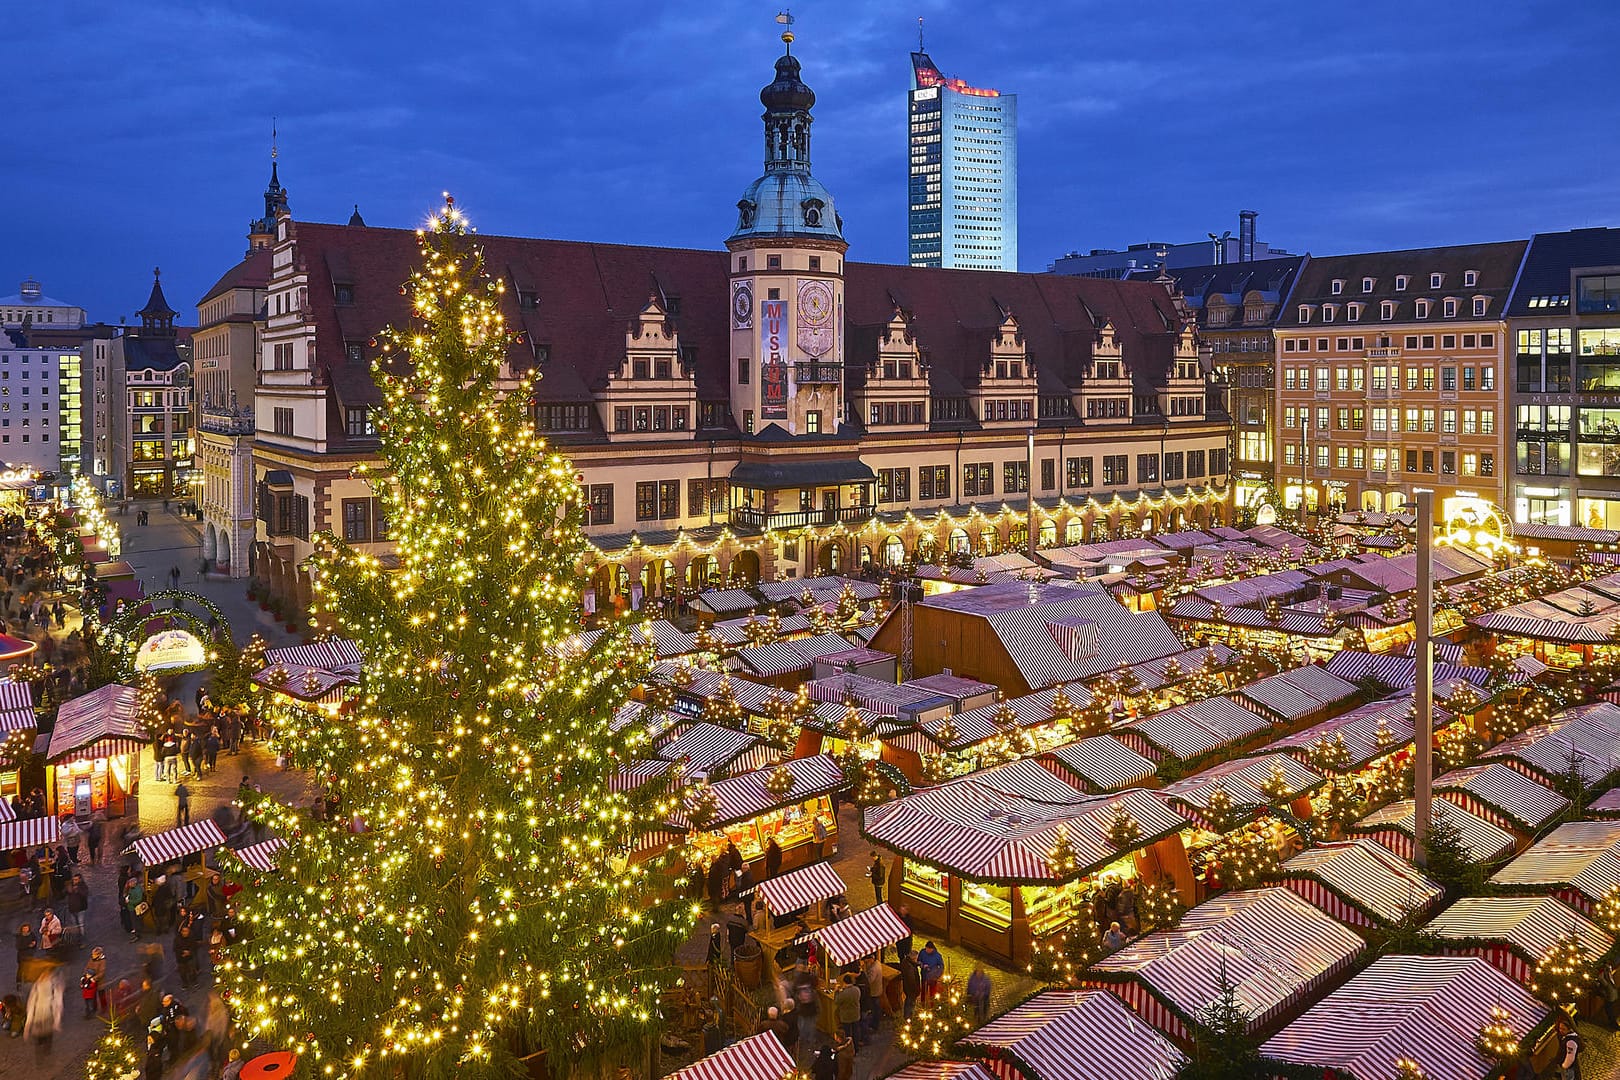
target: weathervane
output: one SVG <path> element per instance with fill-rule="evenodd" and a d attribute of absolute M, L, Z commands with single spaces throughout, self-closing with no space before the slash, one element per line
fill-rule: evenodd
<path fill-rule="evenodd" d="M 277 128 L 277 119 L 273 115 L 272 122 L 272 151 L 271 155 L 274 162 L 278 155 L 277 144 L 277 139 L 278 135 Z"/>
<path fill-rule="evenodd" d="M 781 39 L 785 44 L 787 52 L 791 53 L 791 45 L 794 40 L 794 36 L 791 27 L 795 20 L 789 9 L 785 9 L 776 15 L 775 20 L 786 28 L 781 35 Z"/>

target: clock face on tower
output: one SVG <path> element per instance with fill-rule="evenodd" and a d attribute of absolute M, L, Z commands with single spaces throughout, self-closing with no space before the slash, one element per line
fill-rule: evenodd
<path fill-rule="evenodd" d="M 738 282 L 733 285 L 732 310 L 732 324 L 734 329 L 744 329 L 752 326 L 752 315 L 753 299 L 751 287 L 747 282 Z"/>

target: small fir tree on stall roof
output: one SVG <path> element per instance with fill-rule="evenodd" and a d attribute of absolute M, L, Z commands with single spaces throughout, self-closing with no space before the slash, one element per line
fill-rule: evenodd
<path fill-rule="evenodd" d="M 1259 1050 L 1259 1041 L 1251 1032 L 1251 1015 L 1239 997 L 1236 984 L 1230 979 L 1223 963 L 1218 971 L 1215 997 L 1198 1015 L 1193 1034 L 1193 1052 L 1178 1076 L 1178 1080 L 1253 1080 L 1264 1075 Z"/>
<path fill-rule="evenodd" d="M 1556 790 L 1571 801 L 1571 805 L 1565 812 L 1567 817 L 1574 819 L 1579 818 L 1585 811 L 1589 787 L 1589 783 L 1584 771 L 1584 756 L 1572 745 L 1567 750 L 1564 756 L 1563 765 L 1555 785 Z"/>
<path fill-rule="evenodd" d="M 1206 795 L 1205 815 L 1214 832 L 1224 834 L 1237 826 L 1237 818 L 1232 798 L 1223 781 L 1217 781 L 1209 789 Z"/>
<path fill-rule="evenodd" d="M 342 725 L 323 725 L 309 763 L 335 784 L 352 818 L 351 828 L 312 830 L 268 795 L 248 801 L 247 813 L 287 838 L 280 871 L 238 895 L 245 933 L 219 967 L 218 980 L 246 1039 L 298 1050 L 308 1071 L 329 1080 L 396 1074 L 428 1080 L 508 1077 L 522 1070 L 518 1055 L 543 1050 L 553 1063 L 611 1063 L 640 1058 L 659 1031 L 663 990 L 677 974 L 670 956 L 692 927 L 691 905 L 663 899 L 647 868 L 628 862 L 634 840 L 676 806 L 661 785 L 615 791 L 619 768 L 645 748 L 647 735 L 634 724 L 616 732 L 609 721 L 651 666 L 651 653 L 614 622 L 588 646 L 559 646 L 577 632 L 584 507 L 573 464 L 546 446 L 532 419 L 533 377 L 511 372 L 499 283 L 488 279 L 459 212 L 448 201 L 422 242 L 423 265 L 407 285 L 414 326 L 382 334 L 383 354 L 374 367 L 383 402 L 375 412 L 386 476 L 373 481 L 397 552 L 391 565 L 322 533 L 309 567 L 318 605 L 365 656 L 364 690 Z"/>
<path fill-rule="evenodd" d="M 1351 756 L 1341 732 L 1335 732 L 1332 737 L 1322 736 L 1312 742 L 1308 754 L 1312 767 L 1323 773 L 1341 773 L 1348 769 L 1351 763 Z"/>
<path fill-rule="evenodd" d="M 1278 801 L 1291 797 L 1294 791 L 1284 767 L 1280 761 L 1274 761 L 1269 775 L 1261 782 L 1261 790 L 1273 801 Z"/>
<path fill-rule="evenodd" d="M 1267 837 L 1251 829 L 1237 830 L 1227 835 L 1218 847 L 1222 881 L 1230 888 L 1240 890 L 1256 886 L 1275 876 L 1281 866 L 1277 850 Z"/>
<path fill-rule="evenodd" d="M 723 651 L 724 646 L 707 621 L 700 621 L 698 627 L 693 636 L 693 643 L 695 651 L 701 656 L 709 656 L 716 655 Z"/>
<path fill-rule="evenodd" d="M 1079 855 L 1070 837 L 1067 824 L 1059 824 L 1046 857 L 1047 870 L 1054 879 L 1062 880 L 1073 876 L 1079 869 Z"/>
<path fill-rule="evenodd" d="M 960 730 L 950 718 L 946 718 L 935 729 L 933 733 L 935 739 L 941 746 L 951 747 L 960 736 Z"/>
<path fill-rule="evenodd" d="M 992 721 L 998 732 L 1005 734 L 1015 730 L 1019 725 L 1019 718 L 1015 710 L 1000 691 L 997 691 L 998 705 L 992 716 Z"/>
<path fill-rule="evenodd" d="M 1264 607 L 1264 614 L 1267 621 L 1274 624 L 1280 623 L 1282 619 L 1282 608 L 1280 602 L 1274 597 L 1266 601 Z"/>
<path fill-rule="evenodd" d="M 736 698 L 735 687 L 728 673 L 722 676 L 716 688 L 715 694 L 706 701 L 704 708 L 704 718 L 710 722 L 722 727 L 741 728 L 745 719 L 745 712 Z"/>
<path fill-rule="evenodd" d="M 1109 804 L 1113 814 L 1108 826 L 1108 834 L 1111 844 L 1117 849 L 1122 850 L 1132 848 L 1142 837 L 1141 826 L 1122 801 L 1117 800 Z"/>
<path fill-rule="evenodd" d="M 836 603 L 836 618 L 839 623 L 847 625 L 855 622 L 859 613 L 859 601 L 852 584 L 845 583 L 838 596 Z"/>
<path fill-rule="evenodd" d="M 1483 885 L 1484 877 L 1483 868 L 1477 859 L 1462 832 L 1456 817 L 1445 800 L 1435 799 L 1425 846 L 1425 873 L 1446 889 L 1450 896 L 1469 895 L 1477 893 Z"/>
<path fill-rule="evenodd" d="M 1363 810 L 1361 801 L 1356 797 L 1354 782 L 1346 777 L 1335 777 L 1324 787 L 1323 792 L 1315 804 L 1315 815 L 1329 828 L 1336 824 L 1341 828 L 1360 817 Z"/>
<path fill-rule="evenodd" d="M 763 704 L 765 714 L 764 731 L 765 738 L 772 743 L 791 749 L 796 743 L 799 732 L 798 725 L 793 715 L 794 703 L 793 698 L 779 691 L 772 691 Z"/>
<path fill-rule="evenodd" d="M 1465 721 L 1454 725 L 1439 733 L 1437 754 L 1442 770 L 1448 772 L 1472 765 L 1486 748 L 1485 740 L 1474 732 L 1473 728 Z"/>
<path fill-rule="evenodd" d="M 1052 986 L 1075 985 L 1084 971 L 1104 955 L 1102 944 L 1096 925 L 1091 918 L 1082 916 L 1072 920 L 1064 930 L 1055 935 L 1034 941 L 1031 950 L 1031 958 L 1026 970 L 1036 981 Z"/>
<path fill-rule="evenodd" d="M 718 819 L 719 810 L 717 798 L 712 788 L 707 782 L 699 781 L 691 786 L 685 797 L 685 812 L 687 818 L 697 830 L 706 830 Z"/>
<path fill-rule="evenodd" d="M 1612 934 L 1620 935 L 1620 882 L 1608 888 L 1594 906 L 1592 918 Z"/>
<path fill-rule="evenodd" d="M 1438 952 L 1442 946 L 1441 938 L 1428 928 L 1428 915 L 1423 909 L 1403 905 L 1400 916 L 1383 931 L 1379 941 L 1379 952 L 1383 955 L 1426 955 Z"/>
<path fill-rule="evenodd" d="M 1512 1025 L 1512 1014 L 1505 1006 L 1492 1006 L 1490 1016 L 1482 1025 L 1475 1045 L 1482 1055 L 1493 1059 L 1500 1063 L 1507 1063 L 1518 1057 L 1521 1047 L 1520 1040 Z"/>
<path fill-rule="evenodd" d="M 1428 1080 L 1427 1075 L 1415 1059 L 1408 1057 L 1401 1057 L 1395 1061 L 1394 1066 L 1393 1080 Z"/>
<path fill-rule="evenodd" d="M 1566 932 L 1558 937 L 1536 966 L 1530 987 L 1531 992 L 1551 1006 L 1574 1012 L 1591 992 L 1595 979 L 1593 959 L 1574 932 Z"/>
<path fill-rule="evenodd" d="M 784 799 L 790 794 L 796 783 L 796 775 L 784 764 L 778 764 L 768 774 L 765 781 L 766 790 L 772 795 L 779 799 Z"/>
<path fill-rule="evenodd" d="M 1158 879 L 1138 888 L 1137 907 L 1140 925 L 1143 932 L 1168 928 L 1176 924 L 1186 909 L 1172 883 L 1165 879 Z"/>
<path fill-rule="evenodd" d="M 1051 723 L 1065 725 L 1070 724 L 1079 713 L 1061 685 L 1055 689 L 1049 708 L 1049 719 Z"/>

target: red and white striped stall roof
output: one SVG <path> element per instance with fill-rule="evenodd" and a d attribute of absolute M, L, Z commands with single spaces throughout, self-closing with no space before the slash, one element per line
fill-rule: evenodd
<path fill-rule="evenodd" d="M 1272 720 L 1240 703 L 1220 697 L 1190 703 L 1147 716 L 1113 733 L 1130 745 L 1134 735 L 1147 744 L 1138 748 L 1189 759 L 1245 739 L 1272 726 Z"/>
<path fill-rule="evenodd" d="M 931 1060 L 915 1062 L 887 1075 L 887 1080 L 995 1080 L 998 1076 L 1006 1080 L 1018 1080 L 1016 1075 L 1011 1076 L 1000 1070 L 993 1071 L 982 1064 L 975 1062 L 965 1062 Z"/>
<path fill-rule="evenodd" d="M 49 762 L 57 764 L 67 761 L 137 752 L 151 740 L 139 716 L 139 693 L 135 688 L 118 684 L 109 684 L 66 702 L 60 707 L 46 753 Z"/>
<path fill-rule="evenodd" d="M 1397 1059 L 1414 1059 L 1430 1080 L 1483 1080 L 1494 1072 L 1497 1063 L 1481 1054 L 1476 1045 L 1481 1028 L 1490 1020 L 1493 1007 L 1502 1006 L 1510 1012 L 1509 1024 L 1521 1039 L 1545 1019 L 1549 1010 L 1519 985 L 1481 958 L 1397 955 L 1379 959 L 1261 1045 L 1263 1057 L 1301 1065 L 1337 1069 L 1359 1079 L 1392 1077 Z"/>
<path fill-rule="evenodd" d="M 781 764 L 796 780 L 786 796 L 775 795 L 766 788 L 766 781 L 774 768 L 761 769 L 717 781 L 710 785 L 718 810 L 713 827 L 751 819 L 770 810 L 825 794 L 844 787 L 846 782 L 841 769 L 831 755 L 823 754 L 812 757 L 791 759 Z M 671 814 L 667 822 L 671 827 L 684 830 L 691 827 L 682 809 Z"/>
<path fill-rule="evenodd" d="M 863 809 L 863 835 L 910 858 L 974 881 L 998 883 L 1042 883 L 1076 878 L 1185 827 L 1186 819 L 1157 791 L 1135 789 L 1110 795 L 1078 795 L 1058 800 L 1000 790 L 1010 773 L 987 782 L 976 774 Z M 1075 872 L 1055 877 L 1047 861 L 1060 826 L 1065 828 L 1078 857 Z M 1140 841 L 1121 851 L 1108 836 L 1116 803 L 1140 825 Z"/>
<path fill-rule="evenodd" d="M 1410 913 L 1428 911 L 1442 896 L 1443 888 L 1422 874 L 1415 866 L 1381 846 L 1366 840 L 1353 840 L 1307 849 L 1283 864 L 1280 884 L 1303 896 L 1333 918 L 1356 925 L 1388 925 L 1398 922 Z"/>
<path fill-rule="evenodd" d="M 796 1070 L 796 1065 L 774 1033 L 768 1031 L 747 1037 L 672 1074 L 669 1080 L 783 1080 Z"/>
<path fill-rule="evenodd" d="M 357 645 L 351 639 L 333 638 L 329 640 L 307 644 L 266 649 L 263 657 L 268 668 L 283 665 L 317 668 L 333 672 L 359 673 L 362 666 L 362 658 Z"/>
<path fill-rule="evenodd" d="M 1500 762 L 1491 762 L 1454 771 L 1435 779 L 1434 792 L 1499 825 L 1533 832 L 1568 809 L 1570 800 Z"/>
<path fill-rule="evenodd" d="M 1353 963 L 1366 946 L 1354 933 L 1287 889 L 1273 887 L 1230 893 L 1189 910 L 1177 927 L 1145 936 L 1093 965 L 1092 972 L 1129 977 L 1125 985 L 1105 983 L 1152 1022 L 1159 1021 L 1145 1005 L 1143 990 L 1170 1007 L 1179 1023 L 1198 1018 L 1216 997 L 1221 971 L 1235 985 L 1238 999 L 1249 1014 L 1249 1027 L 1260 1028 Z"/>
<path fill-rule="evenodd" d="M 0 735 L 36 729 L 37 724 L 31 684 L 10 679 L 0 680 Z"/>
<path fill-rule="evenodd" d="M 1411 700 L 1409 695 L 1373 702 L 1269 743 L 1262 752 L 1285 752 L 1307 761 L 1311 745 L 1320 739 L 1342 738 L 1351 761 L 1343 771 L 1351 772 L 1371 761 L 1401 748 L 1412 741 L 1413 727 L 1407 713 Z M 1379 720 L 1383 720 L 1391 740 L 1382 746 L 1378 740 Z"/>
<path fill-rule="evenodd" d="M 16 811 L 8 800 L 0 798 L 0 823 L 8 822 L 16 820 Z"/>
<path fill-rule="evenodd" d="M 888 904 L 880 904 L 812 932 L 813 936 L 820 941 L 835 964 L 842 965 L 870 956 L 912 934 L 912 930 L 905 924 Z"/>
<path fill-rule="evenodd" d="M 51 815 L 10 821 L 0 822 L 0 851 L 8 851 L 20 848 L 25 849 L 56 844 L 60 835 L 59 820 Z"/>
<path fill-rule="evenodd" d="M 1579 821 L 1563 824 L 1493 875 L 1491 883 L 1518 888 L 1555 889 L 1560 897 L 1582 911 L 1590 912 L 1592 906 L 1620 881 L 1620 821 Z"/>
<path fill-rule="evenodd" d="M 1572 756 L 1587 784 L 1595 784 L 1614 771 L 1613 748 L 1620 743 L 1620 706 L 1604 701 L 1568 710 L 1546 723 L 1529 728 L 1504 740 L 1481 755 L 1482 759 L 1497 760 L 1539 779 L 1551 780 L 1567 775 Z"/>
<path fill-rule="evenodd" d="M 1615 787 L 1594 799 L 1587 805 L 1588 812 L 1601 816 L 1611 816 L 1620 815 L 1620 787 Z"/>
<path fill-rule="evenodd" d="M 756 888 L 757 896 L 765 902 L 773 913 L 783 914 L 801 910 L 813 904 L 845 893 L 848 887 L 829 863 L 819 862 L 761 882 Z"/>
<path fill-rule="evenodd" d="M 1415 852 L 1415 799 L 1404 799 L 1386 805 L 1359 820 L 1347 829 L 1348 833 L 1370 837 L 1403 858 L 1411 859 Z M 1471 855 L 1477 862 L 1488 863 L 1510 855 L 1517 843 L 1513 835 L 1455 804 L 1437 796 L 1432 801 L 1434 815 L 1444 813 L 1456 824 Z"/>
<path fill-rule="evenodd" d="M 981 1059 L 1002 1080 L 1173 1080 L 1187 1059 L 1165 1036 L 1141 1020 L 1115 996 L 1103 990 L 1042 992 L 961 1039 L 957 1046 Z"/>
<path fill-rule="evenodd" d="M 1167 785 L 1161 789 L 1185 811 L 1200 811 L 1207 809 L 1210 795 L 1217 787 L 1223 788 L 1234 806 L 1254 806 L 1286 802 L 1322 786 L 1323 776 L 1286 754 L 1275 753 L 1263 757 L 1222 762 L 1194 775 Z M 1287 786 L 1286 791 L 1276 797 L 1266 792 L 1265 786 L 1279 770 Z"/>
<path fill-rule="evenodd" d="M 268 873 L 277 869 L 277 852 L 286 847 L 286 842 L 277 836 L 263 841 L 237 849 L 231 849 L 231 853 L 246 866 L 262 873 Z"/>
<path fill-rule="evenodd" d="M 212 850 L 225 845 L 226 841 L 223 833 L 213 821 L 207 819 L 135 840 L 133 847 L 145 867 L 156 868 L 189 855 Z"/>
<path fill-rule="evenodd" d="M 1564 934 L 1574 933 L 1591 956 L 1605 956 L 1616 942 L 1613 936 L 1564 903 L 1552 896 L 1486 896 L 1464 897 L 1430 921 L 1426 929 L 1443 940 L 1478 946 L 1483 943 L 1507 945 L 1516 954 L 1517 964 L 1498 962 L 1502 959 L 1471 947 L 1468 951 L 1483 955 L 1520 982 L 1529 982 L 1535 965 Z"/>
<path fill-rule="evenodd" d="M 1053 748 L 1041 760 L 1070 783 L 1078 783 L 1085 791 L 1115 791 L 1145 784 L 1157 773 L 1155 763 L 1110 735 L 1097 735 Z"/>

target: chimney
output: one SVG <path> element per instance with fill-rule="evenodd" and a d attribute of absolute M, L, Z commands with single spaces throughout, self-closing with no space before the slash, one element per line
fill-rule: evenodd
<path fill-rule="evenodd" d="M 1241 210 L 1240 215 L 1239 244 L 1239 262 L 1250 262 L 1254 260 L 1256 239 L 1256 220 L 1259 212 L 1252 210 Z"/>

